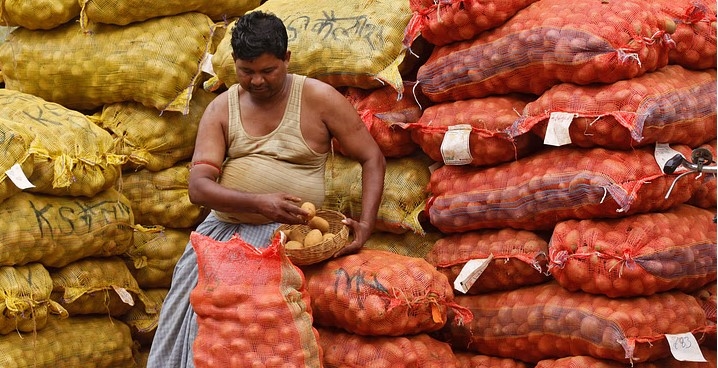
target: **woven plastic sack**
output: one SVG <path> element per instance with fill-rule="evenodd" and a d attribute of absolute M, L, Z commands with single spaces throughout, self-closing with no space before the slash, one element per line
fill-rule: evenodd
<path fill-rule="evenodd" d="M 586 356 L 572 356 L 558 359 L 548 359 L 539 361 L 534 368 L 625 368 L 626 364 L 613 361 Z M 641 363 L 639 362 L 633 364 L 631 368 L 711 368 L 716 367 L 718 360 L 716 356 L 716 350 L 706 347 L 701 347 L 700 350 L 706 362 L 700 362 L 682 361 L 673 357 L 669 357 L 650 362 Z"/>
<path fill-rule="evenodd" d="M 547 241 L 531 231 L 508 229 L 496 230 L 483 230 L 447 235 L 438 240 L 424 259 L 432 265 L 440 272 L 447 276 L 448 281 L 453 285 L 464 269 L 471 270 L 478 275 L 468 279 L 465 290 L 457 289 L 454 294 L 477 294 L 501 290 L 511 290 L 548 281 L 548 248 Z M 478 266 L 466 265 L 474 259 L 473 263 L 487 262 L 482 272 Z"/>
<path fill-rule="evenodd" d="M 23 266 L 0 266 L 0 336 L 15 332 L 35 332 L 45 327 L 50 314 L 55 314 L 61 317 L 67 317 L 67 311 L 49 298 L 52 291 L 52 280 L 47 269 L 37 262 Z"/>
<path fill-rule="evenodd" d="M 716 174 L 704 173 L 702 176 L 694 178 L 701 183 L 687 203 L 701 208 L 710 209 L 715 209 L 718 204 L 717 196 L 718 192 L 717 186 L 718 182 L 716 178 Z M 718 158 L 716 146 L 717 142 L 715 140 L 707 144 L 697 147 L 701 149 L 706 149 L 710 151 L 713 157 L 714 162 L 709 165 L 714 167 L 716 164 L 716 158 Z"/>
<path fill-rule="evenodd" d="M 190 292 L 190 302 L 197 315 L 198 331 L 193 347 L 195 367 L 238 367 L 271 366 L 322 367 L 322 351 L 317 330 L 313 326 L 312 310 L 302 271 L 291 263 L 284 252 L 278 235 L 267 249 L 258 249 L 245 242 L 237 235 L 225 242 L 217 241 L 193 231 L 191 235 L 192 245 L 196 252 L 199 278 L 196 287 Z"/>
<path fill-rule="evenodd" d="M 159 305 L 146 296 L 135 280 L 124 262 L 120 257 L 86 258 L 73 262 L 63 267 L 51 270 L 50 274 L 53 287 L 51 298 L 65 308 L 70 316 L 93 314 L 103 314 L 115 317 L 119 317 L 131 310 L 133 306 L 141 304 L 147 313 L 159 313 Z"/>
<path fill-rule="evenodd" d="M 640 214 L 620 219 L 571 220 L 558 223 L 555 227 L 549 244 L 550 272 L 560 285 L 570 290 L 578 290 L 615 297 L 627 297 L 652 294 L 669 290 L 694 291 L 716 280 L 716 226 L 714 222 L 715 212 L 683 204 L 665 211 Z"/>
<path fill-rule="evenodd" d="M 426 187 L 430 179 L 430 172 L 429 167 L 433 162 L 421 152 L 405 157 L 387 159 L 384 181 L 383 195 L 379 207 L 375 226 L 375 230 L 400 234 L 410 231 L 420 234 L 425 234 L 419 218 L 424 209 L 427 196 Z M 361 165 L 356 161 L 340 154 L 334 154 L 327 161 L 325 175 L 325 194 L 324 208 L 341 212 L 352 218 L 359 218 L 361 213 L 362 186 L 361 181 L 356 179 L 361 177 Z"/>
<path fill-rule="evenodd" d="M 385 157 L 395 158 L 408 156 L 417 151 L 419 147 L 412 139 L 410 132 L 403 128 L 404 124 L 412 123 L 418 121 L 422 114 L 421 106 L 415 98 L 412 88 L 414 83 L 404 82 L 404 94 L 398 94 L 394 88 L 389 85 L 370 90 L 351 87 L 347 89 L 344 95 L 356 109 L 362 120 L 381 150 Z M 335 150 L 342 154 L 346 154 L 338 140 L 333 139 L 332 143 Z"/>
<path fill-rule="evenodd" d="M 434 245 L 436 241 L 444 235 L 439 232 L 434 230 L 428 231 L 421 235 L 414 232 L 406 232 L 402 234 L 398 234 L 387 232 L 375 231 L 364 244 L 362 248 L 387 251 L 406 256 L 418 258 L 424 258 Z"/>
<path fill-rule="evenodd" d="M 136 304 L 126 313 L 118 318 L 130 327 L 133 340 L 139 343 L 141 347 L 151 347 L 152 342 L 159 322 L 159 310 L 169 290 L 168 288 L 153 288 L 143 290 L 145 296 L 153 305 L 157 306 L 157 312 L 147 313 L 147 307 L 141 302 Z"/>
<path fill-rule="evenodd" d="M 272 0 L 264 3 L 255 9 L 275 14 L 282 19 L 287 29 L 289 40 L 289 50 L 294 51 L 287 71 L 319 79 L 336 87 L 346 86 L 369 89 L 390 85 L 399 92 L 403 92 L 403 81 L 399 67 L 404 59 L 407 49 L 402 43 L 403 34 L 411 16 L 408 0 L 352 0 L 339 2 L 332 0 L 316 0 L 310 3 L 298 3 L 292 0 Z M 234 21 L 228 25 L 228 32 L 219 45 L 212 59 L 213 69 L 221 81 L 228 86 L 237 83 L 230 42 Z"/>
<path fill-rule="evenodd" d="M 323 328 L 318 328 L 321 344 L 324 351 L 324 364 L 328 367 L 361 367 L 384 368 L 434 367 L 459 368 L 460 366 L 451 348 L 447 343 L 439 341 L 426 334 L 421 334 L 406 336 L 388 337 L 364 336 L 353 334 L 339 329 Z"/>
<path fill-rule="evenodd" d="M 50 318 L 46 327 L 39 331 L 20 334 L 10 334 L 0 339 L 0 349 L 3 353 L 0 357 L 0 366 L 19 368 L 54 367 L 73 368 L 104 367 L 135 367 L 132 348 L 133 344 L 129 327 L 121 321 L 105 316 L 81 316 L 62 319 L 58 318 Z"/>
<path fill-rule="evenodd" d="M 132 244 L 123 256 L 130 270 L 140 287 L 144 289 L 155 288 L 170 288 L 174 269 L 185 249 L 189 240 L 191 229 L 179 229 L 165 228 L 161 226 L 147 226 L 135 225 Z"/>
<path fill-rule="evenodd" d="M 509 95 L 505 96 L 496 96 L 435 104 L 426 109 L 417 123 L 409 124 L 405 128 L 411 132 L 411 138 L 420 146 L 423 151 L 435 161 L 455 165 L 490 166 L 505 162 L 513 161 L 537 151 L 540 147 L 540 141 L 533 135 L 524 135 L 516 137 L 509 136 L 506 131 L 518 118 L 525 105 L 535 98 L 524 95 Z"/>
<path fill-rule="evenodd" d="M 676 25 L 675 30 L 670 36 L 675 43 L 675 47 L 669 51 L 669 63 L 681 65 L 687 68 L 699 70 L 712 68 L 716 69 L 716 9 L 717 5 L 715 1 L 701 0 L 659 0 L 655 2 L 660 8 Z"/>
<path fill-rule="evenodd" d="M 453 301 L 453 291 L 445 276 L 437 271 L 423 259 L 404 256 L 381 250 L 362 249 L 358 253 L 334 259 L 306 269 L 307 289 L 311 297 L 314 319 L 318 326 L 337 328 L 363 336 L 398 336 L 431 332 L 441 329 L 446 322 L 447 311 L 456 307 Z M 463 309 L 457 308 L 462 318 L 470 319 Z"/>
<path fill-rule="evenodd" d="M 408 39 L 412 39 L 418 33 L 433 45 L 441 46 L 454 42 L 473 39 L 483 32 L 500 26 L 522 9 L 538 0 L 514 0 L 510 1 L 498 0 L 491 1 L 483 0 L 411 0 L 410 5 L 413 15 L 407 29 Z"/>
<path fill-rule="evenodd" d="M 454 354 L 459 361 L 459 367 L 464 368 L 529 368 L 529 365 L 517 359 L 509 358 L 494 357 L 471 352 L 463 350 L 455 349 Z"/>
<path fill-rule="evenodd" d="M 33 30 L 48 30 L 69 22 L 80 15 L 81 7 L 77 0 L 2 0 L 0 3 L 0 25 L 5 26 L 17 26 Z"/>
<path fill-rule="evenodd" d="M 14 123 L 0 117 L 0 144 L 0 203 L 15 194 L 22 190 L 13 180 L 23 180 L 20 178 L 31 176 L 34 169 L 34 159 L 31 152 L 31 144 L 35 137 L 23 129 L 18 130 L 13 128 Z M 12 173 L 11 168 L 14 170 L 19 170 L 22 174 L 19 179 L 15 178 L 14 174 L 8 175 L 8 172 Z"/>
<path fill-rule="evenodd" d="M 709 321 L 716 322 L 717 318 L 717 307 L 718 309 L 717 300 L 718 292 L 716 283 L 712 283 L 704 286 L 698 290 L 692 293 L 703 307 L 706 313 L 706 317 Z"/>
<path fill-rule="evenodd" d="M 74 261 L 90 256 L 103 257 L 123 254 L 132 244 L 133 228 L 133 217 L 130 204 L 125 197 L 112 188 L 92 197 L 60 197 L 23 192 L 15 195 L 0 204 L 0 218 L 9 220 L 0 222 L 0 265 L 22 265 L 33 262 L 38 262 L 49 267 L 62 267 Z"/>
<path fill-rule="evenodd" d="M 570 292 L 553 281 L 539 285 L 481 295 L 457 296 L 455 302 L 471 311 L 475 317 L 470 323 L 458 324 L 449 320 L 444 329 L 435 335 L 441 340 L 449 342 L 453 346 L 491 356 L 517 358 L 530 364 L 546 359 L 583 355 L 625 363 L 654 361 L 671 355 L 666 334 L 692 333 L 699 342 L 703 340 L 706 332 L 716 329 L 708 324 L 703 310 L 694 297 L 679 291 L 658 293 L 648 297 L 614 298 L 582 292 Z"/>
<path fill-rule="evenodd" d="M 150 3 L 142 0 L 76 0 L 82 7 L 82 14 L 81 21 L 85 25 L 89 22 L 93 22 L 126 26 L 131 23 L 144 21 L 149 19 L 176 15 L 188 12 L 196 12 L 205 14 L 214 20 L 224 20 L 242 15 L 247 11 L 251 10 L 260 5 L 260 0 L 221 0 L 217 1 L 203 0 L 168 0 Z"/>
<path fill-rule="evenodd" d="M 214 25 L 206 15 L 197 12 L 157 18 L 126 26 L 96 24 L 84 33 L 77 22 L 71 22 L 49 31 L 34 31 L 21 28 L 14 30 L 0 46 L 0 63 L 6 88 L 31 94 L 78 111 L 95 110 L 109 103 L 132 101 L 163 111 L 178 111 L 186 114 L 195 84 L 199 84 L 200 64 L 210 47 Z"/>
<path fill-rule="evenodd" d="M 480 229 L 508 227 L 527 230 L 551 230 L 558 222 L 569 219 L 618 218 L 633 214 L 664 210 L 687 201 L 700 183 L 690 174 L 679 179 L 679 173 L 665 174 L 654 155 L 654 150 L 649 147 L 626 151 L 607 150 L 602 148 L 584 149 L 569 147 L 554 147 L 516 161 L 489 168 L 473 168 L 465 166 L 443 166 L 432 173 L 428 189 L 430 193 L 426 208 L 431 223 L 444 233 L 461 232 Z M 686 146 L 671 146 L 672 150 L 690 158 L 691 149 Z"/>
<path fill-rule="evenodd" d="M 207 92 L 202 89 L 196 89 L 193 94 L 188 111 L 186 115 L 176 112 L 166 112 L 160 115 L 155 108 L 145 106 L 136 102 L 127 102 L 104 105 L 101 113 L 90 117 L 94 122 L 110 132 L 117 142 L 115 150 L 117 154 L 127 156 L 127 161 L 123 168 L 132 170 L 145 169 L 152 171 L 158 171 L 169 168 L 183 160 L 189 160 L 193 154 L 199 121 L 207 106 L 214 98 L 215 94 Z"/>
<path fill-rule="evenodd" d="M 538 95 L 559 82 L 569 82 L 578 84 L 607 83 L 633 78 L 665 66 L 668 61 L 668 51 L 672 44 L 670 38 L 666 33 L 667 23 L 674 23 L 660 14 L 656 6 L 649 2 L 634 0 L 601 2 L 586 0 L 568 2 L 561 0 L 541 0 L 527 6 L 499 27 L 481 34 L 472 40 L 458 42 L 434 48 L 432 55 L 418 71 L 417 78 L 424 94 L 433 101 L 438 102 L 482 97 L 513 92 L 531 93 Z"/>
<path fill-rule="evenodd" d="M 185 162 L 180 162 L 171 167 L 156 172 L 144 169 L 134 172 L 126 172 L 117 186 L 119 191 L 130 201 L 136 224 L 157 225 L 169 228 L 192 228 L 201 222 L 208 213 L 203 207 L 191 202 L 188 195 L 189 164 Z"/>
<path fill-rule="evenodd" d="M 512 137 L 521 136 L 530 130 L 549 144 L 556 145 L 571 144 L 581 147 L 591 147 L 598 146 L 613 149 L 629 150 L 638 147 L 659 143 L 685 144 L 694 147 L 716 138 L 716 70 L 692 71 L 677 65 L 670 65 L 636 78 L 604 85 L 581 86 L 569 83 L 559 84 L 546 91 L 537 100 L 527 104 L 520 118 L 515 121 L 508 131 Z M 563 139 L 567 133 L 570 139 Z"/>
<path fill-rule="evenodd" d="M 104 190 L 111 188 L 120 175 L 121 167 L 126 158 L 113 152 L 113 140 L 110 134 L 94 124 L 84 114 L 65 108 L 60 105 L 29 94 L 8 89 L 0 89 L 0 115 L 4 117 L 3 126 L 7 129 L 11 129 L 23 135 L 32 137 L 29 152 L 33 154 L 34 166 L 28 179 L 35 186 L 27 191 L 60 196 L 82 196 L 91 197 Z"/>

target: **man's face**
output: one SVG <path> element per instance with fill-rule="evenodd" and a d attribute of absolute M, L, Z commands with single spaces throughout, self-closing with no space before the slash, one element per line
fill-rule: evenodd
<path fill-rule="evenodd" d="M 284 85 L 290 55 L 288 51 L 284 60 L 277 58 L 273 54 L 266 53 L 252 60 L 247 60 L 235 59 L 235 69 L 240 86 L 254 97 L 259 98 L 269 98 L 280 92 Z"/>

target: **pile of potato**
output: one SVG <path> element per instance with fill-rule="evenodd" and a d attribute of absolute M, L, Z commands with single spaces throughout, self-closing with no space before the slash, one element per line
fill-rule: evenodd
<path fill-rule="evenodd" d="M 287 240 L 285 244 L 285 249 L 301 249 L 315 246 L 325 241 L 330 240 L 336 235 L 330 231 L 330 225 L 328 220 L 318 215 L 317 214 L 316 206 L 310 202 L 304 202 L 300 207 L 309 212 L 307 224 L 296 226 L 288 230 L 281 230 L 284 234 Z"/>

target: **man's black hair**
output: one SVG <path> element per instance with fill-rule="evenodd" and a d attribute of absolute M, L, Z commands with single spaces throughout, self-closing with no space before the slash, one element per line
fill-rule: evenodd
<path fill-rule="evenodd" d="M 246 60 L 253 60 L 265 53 L 269 53 L 284 61 L 288 46 L 288 38 L 285 26 L 281 20 L 275 15 L 271 13 L 259 11 L 251 11 L 238 19 L 232 31 L 231 44 L 234 55 L 237 59 Z"/>

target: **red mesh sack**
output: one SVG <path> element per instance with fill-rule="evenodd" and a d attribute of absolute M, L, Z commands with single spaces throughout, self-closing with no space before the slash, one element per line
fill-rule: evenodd
<path fill-rule="evenodd" d="M 669 63 L 682 65 L 687 68 L 700 70 L 701 69 L 716 68 L 716 2 L 704 0 L 657 0 L 655 2 L 664 14 L 672 19 L 676 25 L 671 37 L 675 43 L 675 47 L 669 51 Z"/>
<path fill-rule="evenodd" d="M 484 31 L 500 26 L 519 11 L 537 0 L 488 1 L 481 0 L 410 0 L 410 5 L 413 15 L 407 28 L 407 40 L 414 39 L 416 34 L 420 33 L 427 41 L 434 45 L 445 45 L 453 42 L 472 39 Z"/>
<path fill-rule="evenodd" d="M 394 87 L 388 85 L 374 90 L 368 90 L 351 87 L 346 90 L 345 96 L 356 109 L 365 125 L 380 148 L 385 157 L 401 157 L 410 155 L 418 149 L 417 145 L 411 138 L 410 132 L 402 128 L 404 124 L 416 122 L 422 114 L 421 107 L 414 98 L 413 83 L 404 82 L 404 94 L 399 94 Z M 347 155 L 337 140 L 333 139 L 333 147 L 343 154 Z"/>
<path fill-rule="evenodd" d="M 511 290 L 524 286 L 538 284 L 549 280 L 548 269 L 548 246 L 545 240 L 533 232 L 506 228 L 498 230 L 481 230 L 447 235 L 438 240 L 425 259 L 439 271 L 446 275 L 452 285 L 470 260 L 492 259 L 472 284 L 468 286 L 467 294 L 477 294 L 500 290 Z"/>
<path fill-rule="evenodd" d="M 425 95 L 434 102 L 466 99 L 513 92 L 540 94 L 559 82 L 570 82 L 578 84 L 609 83 L 635 77 L 667 65 L 670 36 L 666 36 L 666 18 L 660 15 L 653 3 L 638 0 L 606 1 L 583 0 L 567 2 L 563 0 L 541 0 L 527 6 L 499 27 L 485 32 L 473 39 L 435 47 L 431 55 L 417 73 L 417 79 Z"/>
<path fill-rule="evenodd" d="M 458 350 L 453 353 L 459 361 L 461 368 L 529 368 L 529 365 L 516 359 L 508 358 L 495 357 L 464 351 Z"/>
<path fill-rule="evenodd" d="M 677 204 L 686 203 L 699 183 L 690 175 L 678 179 L 678 173 L 664 174 L 650 148 L 637 149 L 633 151 L 614 151 L 601 148 L 585 149 L 566 147 L 555 147 L 516 161 L 489 168 L 476 168 L 464 166 L 443 166 L 432 173 L 428 188 L 430 194 L 426 208 L 431 223 L 444 233 L 461 232 L 486 228 L 502 228 L 507 227 L 529 230 L 550 230 L 560 221 L 570 219 L 615 218 L 644 212 L 665 210 Z M 686 146 L 673 146 L 674 150 L 690 158 L 690 148 Z"/>
<path fill-rule="evenodd" d="M 548 359 L 540 361 L 536 364 L 535 368 L 626 368 L 625 363 L 596 358 L 588 356 L 573 356 L 559 359 Z M 653 362 L 637 363 L 632 364 L 632 368 L 715 368 L 718 361 L 716 357 L 716 350 L 702 347 L 700 350 L 707 362 L 698 362 L 680 361 L 673 357 L 660 359 Z"/>
<path fill-rule="evenodd" d="M 459 164 L 468 164 L 474 166 L 490 166 L 524 157 L 540 148 L 540 140 L 534 135 L 509 136 L 506 131 L 514 122 L 524 108 L 533 98 L 526 95 L 509 95 L 505 96 L 495 96 L 436 104 L 425 109 L 418 122 L 405 126 L 411 133 L 411 137 L 429 157 L 436 161 L 450 164 L 460 159 Z M 469 157 L 463 158 L 462 152 L 467 152 Z M 450 138 L 453 134 L 457 138 Z"/>
<path fill-rule="evenodd" d="M 450 346 L 446 343 L 435 339 L 426 334 L 390 337 L 364 336 L 354 334 L 338 329 L 324 328 L 318 327 L 320 341 L 324 354 L 324 364 L 328 367 L 365 367 L 378 368 L 425 367 L 448 368 L 460 368 L 459 364 Z"/>
<path fill-rule="evenodd" d="M 304 270 L 307 280 L 307 290 L 311 296 L 313 316 L 318 326 L 340 328 L 359 335 L 370 336 L 395 336 L 415 334 L 436 331 L 444 326 L 448 309 L 454 308 L 452 287 L 445 276 L 423 259 L 404 256 L 381 250 L 363 249 L 357 253 L 335 259 Z M 457 312 L 461 319 L 471 319 L 460 308 Z"/>
<path fill-rule="evenodd" d="M 625 150 L 657 143 L 685 144 L 694 147 L 716 138 L 716 70 L 692 71 L 677 65 L 669 65 L 657 71 L 635 78 L 606 85 L 602 84 L 583 86 L 570 83 L 559 84 L 546 91 L 536 100 L 527 104 L 521 117 L 515 121 L 509 130 L 510 136 L 520 136 L 530 130 L 544 139 L 548 134 L 559 135 L 551 133 L 561 117 L 562 113 L 570 113 L 568 130 L 571 144 L 581 147 L 600 147 Z"/>
<path fill-rule="evenodd" d="M 198 271 L 198 283 L 190 294 L 190 302 L 197 315 L 198 333 L 193 345 L 194 362 L 197 367 L 247 367 L 266 366 L 321 367 L 322 354 L 317 331 L 313 327 L 309 296 L 304 287 L 305 280 L 301 270 L 292 264 L 285 254 L 277 235 L 267 249 L 255 248 L 235 235 L 229 241 L 221 242 L 193 231 L 190 238 L 197 255 Z"/>
<path fill-rule="evenodd" d="M 703 307 L 706 313 L 706 317 L 709 321 L 716 322 L 717 306 L 717 287 L 716 283 L 711 283 L 702 287 L 698 290 L 692 293 Z"/>
<path fill-rule="evenodd" d="M 700 343 L 706 333 L 716 328 L 707 323 L 703 310 L 694 297 L 679 291 L 669 291 L 645 297 L 615 298 L 581 292 L 570 292 L 553 281 L 539 285 L 481 295 L 457 296 L 455 301 L 473 312 L 473 321 L 461 325 L 450 320 L 443 329 L 433 334 L 435 338 L 446 341 L 453 346 L 491 356 L 515 358 L 532 363 L 545 359 L 584 355 L 626 363 L 654 361 L 671 355 L 665 334 L 692 333 Z"/>
<path fill-rule="evenodd" d="M 717 196 L 718 192 L 717 185 L 716 174 L 705 173 L 699 177 L 695 177 L 698 182 L 699 180 L 699 186 L 687 203 L 701 208 L 710 209 L 715 209 L 718 204 Z M 716 148 L 716 141 L 714 140 L 708 144 L 702 145 L 698 148 L 709 150 L 713 158 L 713 162 L 709 165 L 716 166 L 716 159 L 718 150 Z"/>
<path fill-rule="evenodd" d="M 683 204 L 663 212 L 655 212 L 635 215 L 620 219 L 570 220 L 558 223 L 555 227 L 549 245 L 549 271 L 563 288 L 616 297 L 647 295 L 674 289 L 689 292 L 694 291 L 716 280 L 716 226 L 713 222 L 715 212 Z"/>

